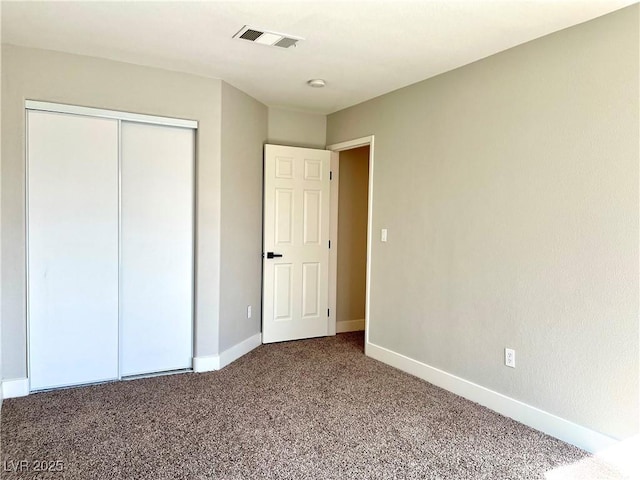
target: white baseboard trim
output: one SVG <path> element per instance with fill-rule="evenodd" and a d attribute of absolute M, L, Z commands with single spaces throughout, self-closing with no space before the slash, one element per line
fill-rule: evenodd
<path fill-rule="evenodd" d="M 194 372 L 199 373 L 207 372 L 221 369 L 262 344 L 262 338 L 261 333 L 258 333 L 224 351 L 217 355 L 198 357 L 194 357 L 193 362 L 193 368 Z"/>
<path fill-rule="evenodd" d="M 258 333 L 237 344 L 222 352 L 219 356 L 219 368 L 223 368 L 244 355 L 248 353 L 262 344 L 262 337 L 261 333 Z"/>
<path fill-rule="evenodd" d="M 29 383 L 27 378 L 21 378 L 19 379 L 6 380 L 2 381 L 2 398 L 5 399 L 26 396 L 29 394 Z"/>
<path fill-rule="evenodd" d="M 535 429 L 543 432 L 561 440 L 593 453 L 612 446 L 619 441 L 527 404 L 481 386 L 431 366 L 371 343 L 367 342 L 365 346 L 365 354 L 371 357 L 477 403 Z"/>
<path fill-rule="evenodd" d="M 336 322 L 336 333 L 341 333 L 357 331 L 363 331 L 365 328 L 365 321 L 366 320 L 362 319 L 355 320 L 341 321 Z"/>
<path fill-rule="evenodd" d="M 210 355 L 212 356 L 194 357 L 193 360 L 193 371 L 196 373 L 201 373 L 219 370 L 219 355 Z"/>

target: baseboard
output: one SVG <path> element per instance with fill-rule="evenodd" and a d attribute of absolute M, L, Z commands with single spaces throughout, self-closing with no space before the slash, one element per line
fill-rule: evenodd
<path fill-rule="evenodd" d="M 359 320 L 337 321 L 336 324 L 336 333 L 341 333 L 357 331 L 363 331 L 365 328 L 365 319 L 357 319 Z"/>
<path fill-rule="evenodd" d="M 198 357 L 194 357 L 193 362 L 193 368 L 194 372 L 200 373 L 218 370 L 223 368 L 262 344 L 262 335 L 258 333 L 224 351 L 217 355 Z"/>
<path fill-rule="evenodd" d="M 29 394 L 29 383 L 27 378 L 21 378 L 19 379 L 6 380 L 2 381 L 2 398 L 5 399 L 26 396 Z"/>
<path fill-rule="evenodd" d="M 261 333 L 258 333 L 237 344 L 222 352 L 219 356 L 219 369 L 223 368 L 244 355 L 248 353 L 262 344 L 262 337 Z"/>
<path fill-rule="evenodd" d="M 219 370 L 219 355 L 210 355 L 212 356 L 193 357 L 193 371 L 196 373 L 201 373 Z"/>
<path fill-rule="evenodd" d="M 367 342 L 365 349 L 366 354 L 371 357 L 477 403 L 535 429 L 590 452 L 594 453 L 614 445 L 617 440 L 594 431 L 524 403 L 451 374 L 374 344 Z"/>

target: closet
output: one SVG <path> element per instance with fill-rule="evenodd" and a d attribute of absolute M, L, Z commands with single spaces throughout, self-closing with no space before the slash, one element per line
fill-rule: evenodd
<path fill-rule="evenodd" d="M 192 368 L 193 304 L 194 156 L 196 122 L 87 108 L 27 101 L 27 294 L 29 382 L 31 391 L 120 379 L 125 377 Z"/>

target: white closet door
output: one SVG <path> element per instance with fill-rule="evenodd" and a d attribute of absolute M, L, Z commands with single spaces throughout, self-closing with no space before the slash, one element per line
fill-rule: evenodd
<path fill-rule="evenodd" d="M 31 390 L 36 390 L 115 379 L 118 375 L 118 120 L 34 111 L 28 111 L 28 301 L 29 323 L 29 374 Z"/>
<path fill-rule="evenodd" d="M 193 192 L 194 130 L 183 128 L 123 122 L 121 128 L 121 281 L 120 289 L 121 341 L 121 375 L 126 376 L 190 368 L 192 360 L 193 241 Z"/>

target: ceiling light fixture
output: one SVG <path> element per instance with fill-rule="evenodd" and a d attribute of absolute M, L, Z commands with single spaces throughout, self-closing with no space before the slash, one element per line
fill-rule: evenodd
<path fill-rule="evenodd" d="M 326 84 L 325 80 L 321 79 L 310 79 L 312 80 L 308 80 L 307 83 L 310 87 L 317 88 L 321 88 L 325 86 Z"/>

